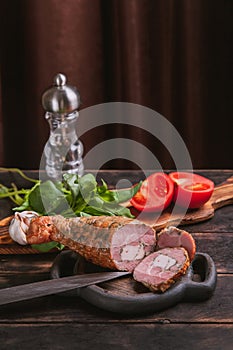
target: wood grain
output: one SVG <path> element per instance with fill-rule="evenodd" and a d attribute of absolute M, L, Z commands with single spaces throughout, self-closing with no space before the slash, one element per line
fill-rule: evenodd
<path fill-rule="evenodd" d="M 207 252 L 214 259 L 218 272 L 217 286 L 213 297 L 205 302 L 181 303 L 169 309 L 147 315 L 133 316 L 110 313 L 93 306 L 77 297 L 55 295 L 0 308 L 0 325 L 1 349 L 19 349 L 23 343 L 23 348 L 60 349 L 64 348 L 64 341 L 69 342 L 69 348 L 89 349 L 93 347 L 104 349 L 155 349 L 195 349 L 228 350 L 232 349 L 233 337 L 233 306 L 232 301 L 233 279 L 233 264 L 232 257 L 233 235 L 232 204 L 215 211 L 214 217 L 206 221 L 187 226 L 186 229 L 193 234 L 199 251 Z M 56 254 L 0 255 L 0 286 L 2 287 L 49 278 L 50 267 Z M 132 183 L 138 182 L 142 177 L 142 172 L 134 171 L 101 171 L 96 175 L 114 186 L 119 179 L 126 178 L 131 179 Z M 233 170 L 203 170 L 196 172 L 213 180 L 217 186 L 233 175 Z M 0 206 L 0 215 L 10 215 L 8 208 Z M 4 179 L 10 183 L 15 180 L 15 176 L 7 174 Z M 0 173 L 0 183 L 3 177 Z"/>
<path fill-rule="evenodd" d="M 145 349 L 152 350 L 193 349 L 200 350 L 205 349 L 218 350 L 222 349 L 227 350 L 232 350 L 233 330 L 233 325 L 220 325 L 216 324 L 210 325 L 197 324 L 191 325 L 170 324 L 169 321 L 164 320 L 164 324 L 155 324 L 153 321 L 152 324 L 84 324 L 74 323 L 65 325 L 59 324 L 55 324 L 51 325 L 38 323 L 32 325 L 24 324 L 19 324 L 15 325 L 5 324 L 1 325 L 0 334 L 1 338 L 4 338 L 4 342 L 1 347 L 2 350 L 9 349 L 19 349 L 18 344 L 23 344 L 24 350 L 30 350 L 31 348 L 52 349 L 64 349 L 64 342 L 68 345 L 70 349 L 80 349 L 84 350 L 91 349 L 108 349 L 117 350 L 121 349 L 134 350 L 140 350 Z"/>
<path fill-rule="evenodd" d="M 172 323 L 202 323 L 233 323 L 233 311 L 232 298 L 233 278 L 233 274 L 219 274 L 218 281 L 215 293 L 209 300 L 201 302 L 189 303 L 180 303 L 168 309 L 157 312 L 153 312 L 142 315 L 125 315 L 106 311 L 91 305 L 77 296 L 68 296 L 66 297 L 57 295 L 40 298 L 33 300 L 23 301 L 16 304 L 1 306 L 0 324 L 8 323 L 35 323 L 39 322 L 48 323 L 65 323 L 78 322 L 86 324 L 91 323 L 142 323 L 140 322 L 149 323 L 160 323 L 165 319 Z"/>

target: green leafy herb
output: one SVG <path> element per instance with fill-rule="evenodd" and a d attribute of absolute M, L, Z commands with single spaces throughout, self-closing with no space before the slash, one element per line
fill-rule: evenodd
<path fill-rule="evenodd" d="M 102 185 L 97 188 L 98 195 L 104 200 L 109 202 L 111 201 L 115 201 L 120 202 L 118 201 L 116 196 L 115 191 L 112 191 L 108 189 L 108 186 L 104 180 L 102 178 Z"/>
<path fill-rule="evenodd" d="M 63 184 L 67 190 L 67 199 L 72 205 L 74 204 L 80 190 L 80 186 L 78 182 L 77 181 L 77 176 L 73 174 L 66 173 L 63 177 Z"/>
<path fill-rule="evenodd" d="M 23 178 L 26 180 L 30 181 L 28 182 L 34 182 L 36 183 L 40 180 L 34 179 L 29 177 L 25 174 L 20 169 L 16 168 L 8 168 L 0 167 L 0 172 L 12 172 L 17 173 Z"/>
<path fill-rule="evenodd" d="M 114 191 L 116 201 L 119 203 L 122 203 L 128 201 L 130 199 L 137 193 L 141 186 L 142 182 L 142 181 L 140 182 L 134 186 L 130 188 L 126 189 L 122 189 Z"/>
<path fill-rule="evenodd" d="M 56 184 L 49 180 L 47 181 L 42 183 L 38 186 L 34 187 L 34 188 L 30 193 L 28 197 L 29 205 L 31 209 L 43 215 L 46 214 L 46 215 L 50 215 L 53 213 L 59 212 L 58 207 L 63 204 L 66 199 L 64 193 L 59 190 L 56 186 Z"/>
<path fill-rule="evenodd" d="M 62 250 L 64 247 L 65 246 L 60 243 L 52 241 L 52 242 L 37 244 L 32 244 L 31 246 L 32 248 L 37 250 L 41 252 L 48 252 L 53 249 L 55 248 L 59 250 Z"/>
<path fill-rule="evenodd" d="M 0 199 L 6 198 L 10 198 L 17 206 L 17 210 L 22 210 L 22 211 L 27 209 L 29 205 L 28 201 L 28 197 L 30 193 L 33 189 L 34 187 L 30 189 L 18 189 L 16 185 L 13 183 L 10 185 L 13 187 L 7 187 L 0 184 Z M 20 169 L 16 168 L 6 168 L 0 167 L 0 172 L 14 172 L 18 173 L 21 177 L 30 182 L 35 183 L 35 186 L 38 186 L 40 184 L 40 180 L 34 179 L 31 178 L 25 175 Z"/>
<path fill-rule="evenodd" d="M 65 217 L 100 215 L 106 215 L 111 216 L 116 215 L 134 218 L 129 209 L 119 204 L 125 202 L 132 198 L 138 192 L 142 182 L 128 189 L 110 190 L 106 182 L 102 178 L 100 186 L 97 182 L 93 174 L 88 173 L 80 177 L 74 174 L 64 174 L 61 182 L 55 182 L 48 180 L 43 182 L 27 177 L 23 172 L 18 169 L 10 169 L 0 168 L 0 171 L 15 171 L 25 179 L 35 184 L 29 189 L 18 189 L 14 183 L 10 188 L 0 184 L 0 198 L 10 198 L 17 206 L 12 209 L 18 211 L 31 210 L 35 211 L 41 215 L 50 215 L 59 214 Z M 32 246 L 35 248 L 42 251 L 48 251 L 55 247 L 62 249 L 56 242 L 51 242 Z"/>

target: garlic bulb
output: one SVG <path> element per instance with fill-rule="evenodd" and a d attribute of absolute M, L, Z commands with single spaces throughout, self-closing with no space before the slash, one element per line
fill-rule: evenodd
<path fill-rule="evenodd" d="M 22 212 L 16 212 L 14 217 L 11 221 L 9 228 L 9 232 L 10 236 L 13 240 L 21 245 L 27 245 L 27 240 L 26 236 L 30 223 L 31 219 L 39 216 L 37 212 L 31 211 L 24 211 Z"/>

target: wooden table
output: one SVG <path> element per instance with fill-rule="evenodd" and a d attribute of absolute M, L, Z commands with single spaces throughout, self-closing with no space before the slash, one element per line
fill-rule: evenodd
<path fill-rule="evenodd" d="M 181 303 L 171 308 L 155 313 L 136 316 L 117 314 L 102 310 L 77 297 L 67 297 L 56 295 L 41 298 L 0 307 L 0 349 L 75 349 L 157 349 L 196 349 L 227 350 L 233 348 L 233 205 L 216 210 L 215 217 L 205 222 L 185 227 L 188 231 L 192 233 L 197 243 L 197 251 L 204 252 L 210 255 L 215 262 L 218 274 L 217 286 L 213 296 L 208 301 L 191 303 Z M 57 253 L 48 253 L 44 254 L 18 255 L 0 255 L 0 278 L 1 288 L 49 278 L 50 267 Z M 121 178 L 127 178 L 136 183 L 141 178 L 142 174 L 136 171 L 106 171 L 98 175 L 113 185 Z M 198 172 L 210 178 L 218 185 L 233 174 L 231 170 L 204 170 Z M 6 209 L 0 204 L 0 212 L 3 217 Z"/>

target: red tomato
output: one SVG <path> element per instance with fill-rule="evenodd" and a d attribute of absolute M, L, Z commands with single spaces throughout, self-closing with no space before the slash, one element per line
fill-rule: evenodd
<path fill-rule="evenodd" d="M 175 185 L 174 188 L 174 196 L 173 201 L 179 205 L 183 207 L 190 208 L 198 208 L 200 207 L 209 200 L 213 192 L 214 188 L 214 183 L 210 180 L 200 175 L 186 172 L 173 172 L 169 174 L 169 175 Z"/>
<path fill-rule="evenodd" d="M 151 212 L 160 211 L 168 207 L 172 200 L 173 196 L 173 192 L 174 186 L 173 181 L 169 177 L 169 176 L 161 172 L 155 173 L 147 177 L 143 182 L 139 190 L 136 194 L 131 200 L 131 203 L 137 210 L 142 211 Z"/>

